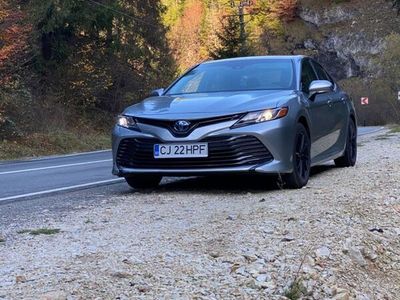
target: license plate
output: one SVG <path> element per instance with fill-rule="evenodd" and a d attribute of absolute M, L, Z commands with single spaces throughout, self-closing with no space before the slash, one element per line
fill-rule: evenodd
<path fill-rule="evenodd" d="M 158 159 L 165 158 L 189 158 L 208 157 L 208 143 L 187 143 L 183 144 L 154 144 L 154 158 Z"/>

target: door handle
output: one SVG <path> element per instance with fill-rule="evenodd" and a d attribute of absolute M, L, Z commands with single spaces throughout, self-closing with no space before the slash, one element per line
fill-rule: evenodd
<path fill-rule="evenodd" d="M 333 101 L 334 100 L 330 99 L 327 101 L 328 106 L 331 107 L 332 107 L 333 103 Z"/>

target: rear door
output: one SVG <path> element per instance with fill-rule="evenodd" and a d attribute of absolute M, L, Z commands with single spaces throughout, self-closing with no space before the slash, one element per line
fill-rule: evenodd
<path fill-rule="evenodd" d="M 326 151 L 328 150 L 330 145 L 327 143 L 326 138 L 331 132 L 334 123 L 333 118 L 331 115 L 331 109 L 329 100 L 331 99 L 328 94 L 321 94 L 317 95 L 312 99 L 309 98 L 309 87 L 311 82 L 319 79 L 311 63 L 310 59 L 306 58 L 302 60 L 301 81 L 301 85 L 303 96 L 309 101 L 309 112 L 311 124 L 311 142 L 312 140 L 311 153 L 312 163 L 319 160 L 319 157 L 323 156 Z"/>

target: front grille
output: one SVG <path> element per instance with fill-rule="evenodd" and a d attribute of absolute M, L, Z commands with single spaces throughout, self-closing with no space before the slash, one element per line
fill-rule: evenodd
<path fill-rule="evenodd" d="M 140 123 L 160 127 L 168 129 L 173 136 L 178 137 L 186 137 L 191 133 L 197 128 L 219 123 L 231 121 L 240 119 L 244 114 L 236 114 L 233 115 L 203 119 L 191 120 L 187 120 L 190 122 L 190 126 L 187 131 L 183 132 L 178 132 L 174 129 L 174 125 L 177 120 L 162 120 L 142 118 L 135 118 L 139 124 Z"/>
<path fill-rule="evenodd" d="M 181 158 L 155 159 L 153 155 L 153 150 L 154 144 L 163 143 L 156 139 L 139 138 L 133 139 L 125 139 L 120 142 L 117 155 L 117 162 L 118 166 L 128 168 L 136 168 L 179 169 L 210 168 L 236 167 L 261 164 L 269 162 L 273 160 L 273 156 L 268 150 L 256 137 L 250 136 L 221 136 L 204 139 L 198 142 L 208 142 L 209 156 L 204 158 Z"/>

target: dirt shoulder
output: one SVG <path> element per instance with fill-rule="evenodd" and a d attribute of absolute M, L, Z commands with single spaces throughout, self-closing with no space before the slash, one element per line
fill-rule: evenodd
<path fill-rule="evenodd" d="M 82 132 L 57 130 L 58 131 L 47 133 L 35 133 L 13 140 L 0 140 L 0 163 L 4 160 L 10 160 L 30 158 L 53 155 L 68 154 L 80 152 L 100 150 L 105 149 L 109 149 L 111 146 L 110 134 L 107 132 L 93 132 L 82 130 Z"/>
<path fill-rule="evenodd" d="M 317 168 L 308 186 L 300 190 L 287 190 L 254 188 L 253 184 L 240 181 L 228 183 L 195 179 L 168 184 L 156 191 L 113 196 L 99 196 L 99 201 L 71 212 L 44 217 L 36 216 L 0 229 L 0 264 L 0 299 L 189 299 L 286 299 L 284 295 L 294 299 L 399 299 L 400 285 L 400 133 L 380 133 L 361 137 L 359 141 L 359 161 L 355 168 L 339 169 L 328 166 Z M 24 229 L 41 229 L 61 229 L 57 231 L 20 231 Z"/>

